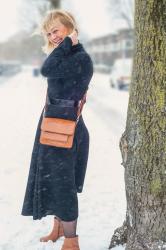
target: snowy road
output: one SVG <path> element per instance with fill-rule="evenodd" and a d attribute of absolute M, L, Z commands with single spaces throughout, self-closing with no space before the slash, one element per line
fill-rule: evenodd
<path fill-rule="evenodd" d="M 104 123 L 105 122 L 111 131 L 112 132 L 118 136 L 120 136 L 123 131 L 124 131 L 126 119 L 127 108 L 128 96 L 128 92 L 124 91 L 120 91 L 113 89 L 109 87 L 109 80 L 108 75 L 104 74 L 98 74 L 96 73 L 93 78 L 93 80 L 90 89 L 90 94 L 91 94 L 89 99 L 90 107 L 92 107 L 94 112 L 96 112 L 100 117 L 101 120 L 102 118 Z"/>
<path fill-rule="evenodd" d="M 121 165 L 121 157 L 119 147 L 119 140 L 123 130 L 124 132 L 128 98 L 128 93 L 115 90 L 109 88 L 108 79 L 108 75 L 94 74 L 88 93 L 87 103 L 83 111 L 83 116 L 90 134 L 90 152 L 87 173 L 83 193 L 78 194 L 80 213 L 77 232 L 80 238 L 80 244 L 81 250 L 101 250 L 108 249 L 110 239 L 114 229 L 122 224 L 125 216 L 125 196 L 123 174 L 123 168 Z M 52 217 L 48 216 L 38 221 L 33 221 L 31 217 L 25 217 L 20 215 L 26 184 L 30 161 L 31 154 L 37 123 L 45 101 L 46 81 L 41 77 L 37 78 L 33 78 L 30 71 L 25 71 L 20 74 L 16 75 L 0 85 L 0 111 L 1 115 L 0 136 L 1 141 L 0 148 L 1 155 L 0 160 L 0 233 L 1 237 L 0 246 L 0 250 L 47 250 L 60 249 L 63 242 L 63 237 L 56 243 L 39 243 L 39 237 L 47 233 L 52 225 Z"/>

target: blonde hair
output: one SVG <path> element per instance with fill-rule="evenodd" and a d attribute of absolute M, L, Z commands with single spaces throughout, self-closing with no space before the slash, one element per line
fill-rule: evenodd
<path fill-rule="evenodd" d="M 44 46 L 42 46 L 42 51 L 47 54 L 51 53 L 51 52 L 55 47 L 48 39 L 46 35 L 46 34 L 55 23 L 57 18 L 67 29 L 68 27 L 69 32 L 75 29 L 78 35 L 78 29 L 75 18 L 74 17 L 70 12 L 64 10 L 58 9 L 54 9 L 49 11 L 48 11 L 45 17 L 43 18 L 39 29 L 40 35 L 43 35 L 45 42 Z M 35 31 L 34 35 L 36 33 Z"/>

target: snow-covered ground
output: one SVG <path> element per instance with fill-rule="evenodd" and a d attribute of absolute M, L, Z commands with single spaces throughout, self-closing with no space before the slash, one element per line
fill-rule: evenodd
<path fill-rule="evenodd" d="M 82 113 L 90 134 L 90 151 L 84 189 L 82 193 L 78 194 L 79 202 L 79 215 L 77 231 L 81 250 L 104 250 L 108 248 L 113 231 L 122 224 L 125 217 L 126 202 L 125 198 L 124 181 L 124 170 L 121 164 L 121 156 L 119 148 L 119 139 L 125 128 L 128 98 L 128 92 L 114 90 L 109 87 L 108 76 L 95 73 L 92 79 L 88 94 L 87 102 Z M 33 221 L 31 217 L 25 217 L 20 214 L 23 201 L 29 168 L 31 153 L 36 129 L 39 117 L 45 102 L 46 86 L 46 80 L 41 77 L 33 78 L 30 70 L 25 71 L 0 84 L 0 112 L 1 116 L 0 133 L 0 150 L 1 154 L 0 159 L 0 231 L 1 238 L 0 243 L 0 250 L 47 250 L 60 249 L 63 242 L 63 237 L 57 242 L 40 243 L 39 238 L 49 232 L 52 227 L 52 216 L 47 216 L 41 220 Z M 117 247 L 116 250 L 125 249 L 122 247 Z"/>

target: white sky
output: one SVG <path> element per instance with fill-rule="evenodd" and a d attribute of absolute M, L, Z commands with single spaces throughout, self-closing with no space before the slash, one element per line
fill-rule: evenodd
<path fill-rule="evenodd" d="M 105 5 L 108 0 L 63 0 L 63 8 L 72 12 L 76 17 L 76 18 L 79 23 L 80 30 L 84 33 L 87 33 L 88 38 L 92 38 L 104 35 L 105 34 L 112 33 L 117 27 L 117 25 L 109 20 L 108 13 Z M 23 0 L 0 0 L 0 42 L 5 40 L 20 29 L 19 15 L 21 8 L 19 8 Z"/>
<path fill-rule="evenodd" d="M 0 41 L 4 41 L 5 40 L 13 34 L 19 29 L 18 19 L 18 15 L 17 11 L 21 0 L 0 0 Z"/>
<path fill-rule="evenodd" d="M 81 30 L 85 30 L 90 38 L 99 36 L 108 33 L 106 34 L 110 33 L 109 22 L 108 13 L 106 12 L 106 8 L 105 3 L 109 0 L 64 0 L 64 5 L 65 9 L 71 10 L 74 15 L 75 13 L 76 18 L 78 21 L 80 25 L 79 26 Z"/>

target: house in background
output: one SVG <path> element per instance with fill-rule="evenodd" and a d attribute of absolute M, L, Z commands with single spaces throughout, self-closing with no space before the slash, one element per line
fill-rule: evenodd
<path fill-rule="evenodd" d="M 134 43 L 134 30 L 132 29 L 122 29 L 117 32 L 117 33 L 113 34 L 109 34 L 104 36 L 93 39 L 85 44 L 87 50 L 89 54 L 90 54 L 95 65 L 104 65 L 108 67 L 111 67 L 116 59 L 131 58 L 133 57 Z"/>

